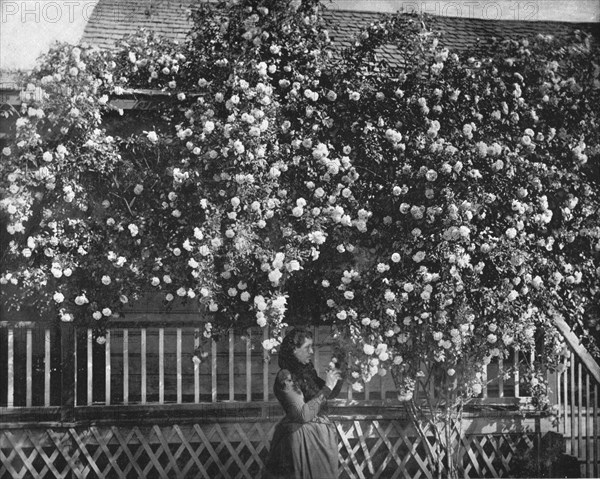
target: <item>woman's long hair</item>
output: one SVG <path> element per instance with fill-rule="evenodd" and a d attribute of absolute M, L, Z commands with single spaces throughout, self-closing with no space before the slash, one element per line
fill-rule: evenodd
<path fill-rule="evenodd" d="M 294 354 L 294 350 L 302 346 L 307 339 L 312 339 L 313 335 L 310 331 L 304 328 L 295 328 L 287 333 L 281 344 L 278 360 L 279 367 L 289 371 L 296 386 L 301 390 L 304 395 L 305 401 L 308 401 L 314 397 L 325 384 L 324 380 L 319 378 L 312 362 L 305 365 L 299 362 Z M 274 385 L 274 394 L 279 400 L 283 385 L 276 381 Z"/>

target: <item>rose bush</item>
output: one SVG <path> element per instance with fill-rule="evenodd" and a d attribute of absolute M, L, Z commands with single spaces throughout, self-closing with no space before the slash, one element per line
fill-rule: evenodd
<path fill-rule="evenodd" d="M 600 260 L 598 95 L 600 90 L 597 44 L 580 31 L 567 40 L 548 37 L 499 41 L 491 51 L 449 52 L 435 31 L 435 20 L 409 16 L 391 17 L 364 29 L 347 51 L 334 50 L 316 1 L 290 2 L 246 0 L 199 6 L 187 42 L 177 45 L 146 32 L 124 39 L 114 52 L 99 52 L 84 45 L 58 47 L 43 58 L 29 80 L 43 88 L 44 98 L 23 104 L 15 140 L 3 148 L 1 218 L 10 238 L 3 254 L 3 302 L 16 310 L 25 305 L 103 329 L 106 320 L 146 292 L 160 293 L 168 305 L 177 299 L 197 302 L 206 317 L 204 336 L 214 337 L 231 328 L 268 327 L 272 337 L 262 345 L 270 351 L 278 348 L 282 327 L 292 320 L 336 323 L 341 347 L 351 351 L 350 378 L 356 388 L 376 375 L 391 374 L 423 434 L 428 421 L 439 440 L 434 447 L 450 447 L 463 403 L 483 392 L 487 363 L 537 350 L 530 372 L 539 402 L 547 391 L 539 373 L 556 365 L 565 349 L 551 319 L 561 314 L 583 339 L 589 339 L 589 319 L 598 315 Z M 114 108 L 110 102 L 134 88 L 162 90 L 167 99 L 159 111 L 145 115 L 142 128 Z M 378 57 L 382 45 L 394 45 L 398 61 L 392 64 Z"/>
<path fill-rule="evenodd" d="M 442 425 L 431 429 L 439 436 L 435 446 L 459 448 L 454 431 L 465 401 L 480 395 L 487 379 L 487 365 L 500 357 L 506 365 L 515 353 L 528 363 L 527 384 L 537 406 L 547 406 L 547 388 L 540 373 L 555 367 L 566 351 L 552 321 L 556 314 L 565 317 L 584 340 L 589 339 L 588 321 L 598 315 L 600 213 L 597 193 L 599 185 L 598 96 L 600 89 L 599 70 L 593 59 L 599 48 L 579 32 L 567 42 L 550 37 L 499 41 L 486 56 L 464 56 L 447 51 L 436 37 L 422 34 L 419 24 L 404 16 L 366 28 L 344 59 L 360 72 L 350 76 L 342 63 L 340 77 L 349 97 L 330 108 L 338 128 L 334 137 L 350 151 L 350 158 L 361 177 L 352 193 L 371 215 L 367 234 L 354 236 L 352 248 L 363 253 L 362 261 L 347 260 L 351 267 L 337 275 L 326 274 L 332 290 L 328 300 L 331 318 L 344 322 L 349 330 L 346 338 L 354 355 L 353 378 L 369 381 L 374 375 L 392 373 L 401 398 L 409 400 L 415 423 Z M 398 68 L 376 59 L 377 47 L 394 43 L 406 63 Z M 538 352 L 533 363 L 529 363 L 531 350 Z M 455 468 L 432 458 L 440 467 Z"/>

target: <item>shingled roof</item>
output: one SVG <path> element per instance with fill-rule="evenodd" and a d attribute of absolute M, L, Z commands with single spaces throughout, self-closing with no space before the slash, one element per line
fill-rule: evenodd
<path fill-rule="evenodd" d="M 100 48 L 112 48 L 118 39 L 141 28 L 145 28 L 173 40 L 183 41 L 190 27 L 188 12 L 203 0 L 188 0 L 179 2 L 171 0 L 99 0 L 84 31 L 82 40 Z M 530 37 L 537 34 L 567 35 L 577 29 L 587 31 L 600 38 L 599 23 L 576 23 L 545 21 L 488 20 L 483 19 L 437 16 L 436 21 L 436 29 L 442 33 L 442 42 L 450 49 L 463 50 L 480 40 L 482 45 L 490 44 L 493 38 L 511 38 Z M 324 18 L 329 25 L 334 45 L 342 48 L 351 45 L 354 36 L 364 27 L 383 18 L 385 14 L 374 12 L 334 10 L 324 10 Z M 394 55 L 393 48 L 383 52 L 390 56 Z"/>

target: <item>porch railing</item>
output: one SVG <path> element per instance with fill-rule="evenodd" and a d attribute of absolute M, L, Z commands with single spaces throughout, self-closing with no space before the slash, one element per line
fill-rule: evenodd
<path fill-rule="evenodd" d="M 199 321 L 181 321 L 177 323 L 135 322 L 113 322 L 100 343 L 93 329 L 77 328 L 68 323 L 52 325 L 41 322 L 5 322 L 0 322 L 0 364 L 7 365 L 0 370 L 0 408 L 18 411 L 24 408 L 49 409 L 67 405 L 71 407 L 103 405 L 195 404 L 225 402 L 273 402 L 272 383 L 278 369 L 276 358 L 269 359 L 261 344 L 268 332 L 255 327 L 241 334 L 230 332 L 228 337 L 213 342 L 200 354 L 202 325 Z M 488 365 L 487 383 L 481 395 L 481 401 L 500 402 L 505 398 L 517 398 L 525 394 L 520 384 L 518 355 L 513 355 L 509 362 L 514 372 L 507 376 L 502 360 Z M 396 401 L 396 390 L 390 375 L 375 377 L 360 393 L 345 385 L 339 397 L 354 402 L 375 401 L 387 403 Z M 313 328 L 316 350 L 313 360 L 318 371 L 330 361 L 332 353 L 331 328 L 323 326 Z"/>
<path fill-rule="evenodd" d="M 600 391 L 600 367 L 595 360 L 581 344 L 579 340 L 562 318 L 555 318 L 555 324 L 563 336 L 570 353 L 555 376 L 554 386 L 556 393 L 556 403 L 558 407 L 558 430 L 564 437 L 566 441 L 566 453 L 575 457 L 579 460 L 581 477 L 600 477 L 600 420 L 598 395 Z"/>
<path fill-rule="evenodd" d="M 111 465 L 119 454 L 140 455 L 128 441 L 140 441 L 150 457 L 155 432 L 159 446 L 149 464 L 161 465 L 160 455 L 167 447 L 197 449 L 196 441 L 201 439 L 217 465 L 228 469 L 232 453 L 210 437 L 224 437 L 219 424 L 241 437 L 242 443 L 253 447 L 249 470 L 230 477 L 246 477 L 252 467 L 260 467 L 268 444 L 268 434 L 281 412 L 270 391 L 277 368 L 276 360 L 267 361 L 261 343 L 266 334 L 257 328 L 209 343 L 206 357 L 198 364 L 192 360 L 200 345 L 202 322 L 196 317 L 180 317 L 176 320 L 141 315 L 135 318 L 111 323 L 105 342 L 98 342 L 93 330 L 76 328 L 71 323 L 53 324 L 29 321 L 0 321 L 0 366 L 0 403 L 0 421 L 8 428 L 0 440 L 32 446 L 19 456 L 28 470 L 51 467 L 51 453 L 46 461 L 37 446 L 39 433 L 58 446 L 63 439 L 75 449 L 61 450 L 62 458 L 75 453 L 72 466 L 65 464 L 64 471 L 80 467 L 79 461 L 85 458 L 91 468 L 98 467 L 95 457 L 102 453 Z M 348 477 L 363 477 L 361 471 L 379 472 L 388 467 L 405 467 L 408 461 L 427 478 L 427 469 L 409 429 L 398 429 L 391 419 L 403 417 L 390 375 L 376 378 L 360 393 L 345 387 L 340 401 L 333 403 L 340 436 L 340 454 Z M 573 353 L 569 364 L 555 380 L 560 416 L 559 431 L 567 437 L 567 452 L 578 457 L 583 467 L 582 474 L 591 477 L 598 476 L 598 371 L 565 325 L 563 333 Z M 536 419 L 530 435 L 501 423 L 515 421 L 517 412 L 496 412 L 480 426 L 481 419 L 476 413 L 469 422 L 465 446 L 470 474 L 499 476 L 508 473 L 511 458 L 525 449 L 535 450 L 541 430 Z M 520 401 L 528 391 L 517 368 L 515 374 L 506 376 L 507 365 L 500 362 L 489 365 L 487 386 L 482 393 L 481 402 L 501 404 Z M 332 351 L 331 331 L 327 326 L 314 329 L 316 349 L 315 364 L 320 371 L 329 361 Z M 379 446 L 386 450 L 381 465 L 371 464 L 367 451 Z M 14 454 L 2 458 L 8 470 L 19 471 Z M 504 362 L 518 367 L 523 357 L 514 355 Z M 399 455 L 396 442 L 412 451 L 409 456 Z M 191 439 L 178 429 L 189 423 Z M 66 436 L 58 442 L 57 435 L 63 428 Z M 118 445 L 114 460 L 108 457 Z M 146 438 L 145 425 L 153 429 Z M 390 431 L 399 435 L 390 441 Z"/>
<path fill-rule="evenodd" d="M 253 327 L 242 334 L 230 332 L 228 337 L 202 345 L 206 348 L 201 352 L 202 323 L 198 321 L 168 323 L 144 322 L 113 322 L 100 343 L 93 329 L 77 328 L 68 323 L 56 324 L 28 321 L 13 322 L 3 321 L 0 325 L 0 364 L 6 365 L 0 369 L 0 405 L 5 411 L 29 408 L 55 408 L 67 404 L 74 407 L 100 405 L 192 404 L 226 402 L 266 402 L 274 400 L 272 389 L 273 380 L 278 368 L 276 358 L 270 359 L 260 343 L 267 338 L 268 331 Z M 377 377 L 360 394 L 345 386 L 340 396 L 352 400 L 389 400 L 395 398 L 395 389 L 390 377 Z M 330 361 L 332 352 L 330 327 L 313 328 L 316 348 L 314 359 L 315 367 L 320 370 Z"/>

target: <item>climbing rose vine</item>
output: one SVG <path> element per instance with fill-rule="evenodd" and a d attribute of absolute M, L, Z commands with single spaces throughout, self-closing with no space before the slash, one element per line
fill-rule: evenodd
<path fill-rule="evenodd" d="M 2 298 L 8 308 L 32 307 L 41 314 L 55 314 L 62 320 L 93 325 L 99 331 L 128 304 L 152 293 L 167 303 L 193 301 L 201 310 L 207 340 L 232 328 L 267 327 L 272 335 L 262 346 L 275 352 L 287 322 L 335 323 L 342 351 L 351 351 L 347 374 L 356 389 L 376 375 L 393 375 L 400 398 L 411 404 L 415 419 L 419 421 L 418 399 L 425 394 L 437 422 L 452 423 L 465 401 L 482 393 L 488 363 L 538 350 L 528 373 L 529 389 L 542 404 L 546 388 L 539 372 L 556 366 L 565 350 L 552 319 L 561 315 L 591 348 L 600 299 L 599 124 L 600 69 L 597 43 L 580 31 L 561 39 L 548 36 L 496 42 L 493 48 L 459 52 L 446 49 L 432 19 L 399 14 L 364 28 L 347 50 L 333 47 L 317 1 L 242 0 L 201 6 L 192 15 L 192 28 L 185 43 L 175 44 L 145 31 L 122 40 L 114 51 L 97 51 L 85 45 L 62 45 L 49 52 L 30 75 L 28 89 L 42 88 L 42 95 L 23 104 L 14 140 L 2 148 L 2 224 L 9 237 L 3 245 Z M 119 112 L 118 100 L 135 88 L 163 91 L 161 108 L 141 114 Z M 384 44 L 397 52 L 394 62 L 378 56 Z"/>

